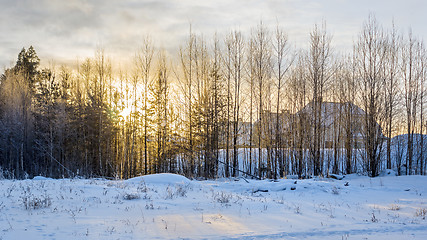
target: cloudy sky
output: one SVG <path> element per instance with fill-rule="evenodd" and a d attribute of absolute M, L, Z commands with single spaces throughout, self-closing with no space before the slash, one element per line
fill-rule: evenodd
<path fill-rule="evenodd" d="M 246 36 L 262 20 L 266 25 L 274 27 L 277 21 L 287 31 L 290 41 L 298 47 L 304 47 L 307 43 L 309 33 L 315 23 L 326 20 L 328 32 L 332 33 L 334 46 L 339 51 L 348 51 L 370 12 L 374 13 L 379 22 L 389 28 L 393 18 L 399 30 L 406 31 L 411 27 L 414 34 L 425 40 L 427 36 L 427 2 L 422 0 L 279 0 L 215 0 L 209 1 L 192 0 L 0 0 L 0 68 L 9 67 L 16 61 L 16 57 L 21 48 L 33 45 L 44 63 L 52 60 L 58 63 L 67 63 L 93 56 L 97 46 L 102 46 L 110 57 L 120 61 L 132 58 L 145 35 L 150 34 L 157 46 L 165 49 L 173 55 L 183 43 L 189 31 L 190 22 L 195 33 L 202 33 L 208 40 L 216 32 L 224 34 L 233 29 L 241 30 Z"/>

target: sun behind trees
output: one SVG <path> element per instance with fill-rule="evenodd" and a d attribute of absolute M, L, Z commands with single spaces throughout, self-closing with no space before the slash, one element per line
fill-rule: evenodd
<path fill-rule="evenodd" d="M 102 49 L 96 51 L 95 56 L 80 62 L 75 70 L 65 66 L 40 69 L 40 61 L 33 47 L 21 50 L 15 66 L 8 69 L 1 75 L 0 94 L 0 176 L 11 178 L 23 178 L 39 175 L 54 177 L 99 177 L 128 178 L 144 174 L 164 172 L 178 173 L 191 177 L 209 178 L 247 176 L 258 178 L 275 178 L 296 175 L 300 178 L 333 174 L 361 173 L 376 177 L 384 168 L 394 168 L 401 174 L 426 174 L 426 166 L 423 135 L 425 129 L 423 112 L 426 71 L 426 51 L 422 42 L 409 33 L 408 38 L 394 29 L 386 30 L 371 16 L 364 24 L 351 53 L 340 56 L 333 51 L 332 36 L 327 31 L 325 23 L 315 26 L 310 34 L 309 49 L 291 49 L 288 37 L 280 26 L 270 29 L 262 23 L 252 29 L 250 36 L 244 36 L 240 31 L 231 31 L 222 40 L 215 36 L 212 42 L 190 31 L 188 39 L 183 43 L 176 61 L 172 62 L 164 51 L 158 49 L 149 37 L 145 38 L 135 55 L 133 65 L 124 70 L 115 70 L 111 61 Z M 393 137 L 403 133 L 407 135 Z"/>

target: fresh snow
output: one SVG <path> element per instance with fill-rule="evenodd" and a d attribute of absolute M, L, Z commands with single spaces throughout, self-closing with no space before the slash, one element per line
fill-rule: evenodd
<path fill-rule="evenodd" d="M 170 185 L 181 184 L 187 184 L 191 182 L 189 179 L 183 176 L 175 174 L 165 173 L 161 173 L 163 174 L 155 174 L 138 177 L 133 178 L 123 181 L 126 183 L 134 183 L 138 184 L 142 182 L 146 184 L 166 184 Z"/>
<path fill-rule="evenodd" d="M 29 180 L 0 180 L 0 239 L 388 239 L 427 239 L 427 176 L 395 176 L 395 172 L 390 170 L 382 173 L 382 177 L 370 178 L 365 176 L 351 175 L 342 176 L 342 180 L 327 178 L 317 178 L 304 180 L 288 179 L 271 180 L 223 179 L 204 181 L 190 180 L 180 175 L 168 174 L 158 174 L 117 181 L 98 179 L 65 179 L 57 180 L 39 177 Z"/>

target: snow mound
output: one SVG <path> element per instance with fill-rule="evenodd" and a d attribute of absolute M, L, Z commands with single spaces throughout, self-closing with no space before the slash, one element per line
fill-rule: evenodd
<path fill-rule="evenodd" d="M 163 173 L 159 174 L 155 174 L 142 176 L 133 178 L 126 180 L 127 183 L 139 183 L 143 181 L 147 184 L 167 184 L 171 185 L 180 184 L 186 184 L 191 182 L 189 179 L 181 175 L 175 174 L 166 173 Z"/>
<path fill-rule="evenodd" d="M 397 176 L 397 174 L 394 170 L 388 169 L 384 169 L 386 170 L 381 171 L 379 174 L 380 177 L 391 176 Z"/>
<path fill-rule="evenodd" d="M 36 176 L 32 179 L 35 180 L 52 180 L 52 178 L 49 178 L 41 176 Z"/>
<path fill-rule="evenodd" d="M 344 179 L 346 177 L 344 175 L 334 174 L 329 174 L 329 176 L 328 177 L 333 179 L 340 180 Z"/>

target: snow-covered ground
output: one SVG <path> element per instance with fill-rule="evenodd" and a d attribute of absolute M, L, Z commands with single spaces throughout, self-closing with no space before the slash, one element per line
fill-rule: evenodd
<path fill-rule="evenodd" d="M 135 178 L 123 181 L 70 179 L 56 180 L 40 177 L 30 180 L 0 180 L 0 239 L 258 239 L 427 239 L 427 176 L 405 176 L 397 177 L 390 173 L 382 177 L 372 178 L 348 174 L 343 180 L 327 179 L 312 179 L 306 180 L 284 179 L 273 181 L 268 180 L 222 179 L 214 181 L 191 181 L 179 175 L 161 174 Z"/>

